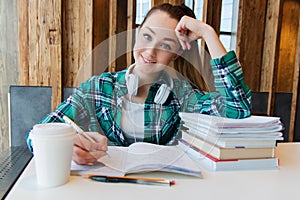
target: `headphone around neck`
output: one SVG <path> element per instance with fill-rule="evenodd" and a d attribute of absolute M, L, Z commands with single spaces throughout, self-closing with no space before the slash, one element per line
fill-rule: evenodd
<path fill-rule="evenodd" d="M 155 96 L 154 101 L 156 104 L 160 104 L 162 105 L 167 99 L 170 93 L 170 92 L 173 88 L 173 81 L 171 77 L 166 73 L 164 73 L 164 74 L 166 78 L 164 79 L 167 83 L 168 84 L 163 83 L 159 88 Z M 138 89 L 139 85 L 139 77 L 131 72 L 134 70 L 135 64 L 133 64 L 128 67 L 128 68 L 125 75 L 126 84 L 128 92 L 128 94 L 132 96 L 136 96 L 137 94 Z"/>

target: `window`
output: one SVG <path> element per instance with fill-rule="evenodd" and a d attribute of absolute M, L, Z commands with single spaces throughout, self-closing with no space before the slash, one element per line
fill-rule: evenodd
<path fill-rule="evenodd" d="M 203 18 L 203 6 L 204 2 L 203 1 L 205 0 L 185 0 L 185 5 L 189 7 L 193 10 L 194 10 L 194 12 L 196 16 L 196 17 L 198 20 L 202 20 Z"/>
<path fill-rule="evenodd" d="M 237 23 L 238 5 L 238 1 L 234 0 L 222 0 L 221 20 L 220 29 L 220 39 L 224 45 L 227 50 L 227 51 L 232 50 L 236 48 L 236 39 Z M 203 0 L 185 0 L 185 4 L 194 10 L 197 19 L 202 20 L 203 18 Z"/>
<path fill-rule="evenodd" d="M 141 24 L 148 11 L 150 10 L 151 6 L 151 0 L 137 0 L 136 5 L 136 23 L 137 27 Z"/>
<path fill-rule="evenodd" d="M 238 1 L 234 0 L 222 0 L 221 20 L 220 29 L 220 39 L 224 45 L 227 50 L 227 51 L 236 49 L 236 38 L 238 13 Z"/>

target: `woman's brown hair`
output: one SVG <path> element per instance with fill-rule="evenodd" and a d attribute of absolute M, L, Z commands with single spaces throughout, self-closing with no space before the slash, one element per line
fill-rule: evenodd
<path fill-rule="evenodd" d="M 199 52 L 197 41 L 192 41 L 190 50 L 183 51 L 183 53 L 175 60 L 173 64 L 176 71 L 177 71 L 187 79 L 189 80 L 191 84 L 202 90 L 207 90 L 207 87 L 205 83 L 203 78 L 200 73 L 201 69 L 200 53 Z M 154 7 L 152 7 L 145 17 L 143 21 L 140 26 L 142 27 L 144 23 L 150 15 L 157 11 L 161 11 L 167 13 L 171 18 L 175 19 L 179 22 L 183 16 L 188 16 L 196 19 L 194 12 L 188 7 L 184 4 L 178 5 L 172 5 L 168 3 L 164 3 Z"/>

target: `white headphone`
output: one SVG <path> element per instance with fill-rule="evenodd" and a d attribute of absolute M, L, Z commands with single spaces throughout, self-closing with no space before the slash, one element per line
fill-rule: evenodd
<path fill-rule="evenodd" d="M 166 81 L 169 82 L 166 84 L 162 84 L 159 88 L 155 96 L 154 101 L 155 103 L 160 104 L 164 104 L 167 99 L 170 93 L 170 92 L 173 88 L 173 81 L 171 77 L 166 73 L 165 72 Z M 138 83 L 139 81 L 139 77 L 136 75 L 132 73 L 135 64 L 133 64 L 128 67 L 128 69 L 125 75 L 126 84 L 128 92 L 129 95 L 136 96 L 137 94 L 138 89 L 139 85 Z"/>

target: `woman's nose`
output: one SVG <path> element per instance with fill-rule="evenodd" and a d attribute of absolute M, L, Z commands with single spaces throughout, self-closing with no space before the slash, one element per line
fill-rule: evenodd
<path fill-rule="evenodd" d="M 155 57 L 156 53 L 156 47 L 154 46 L 150 46 L 145 48 L 147 49 L 145 51 L 150 55 L 148 56 Z"/>

